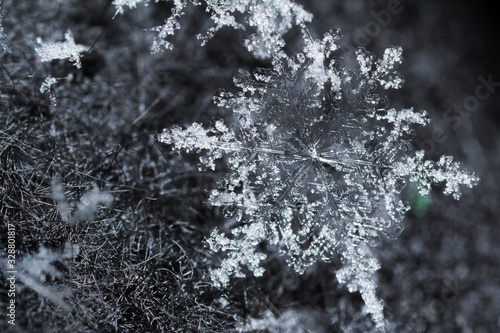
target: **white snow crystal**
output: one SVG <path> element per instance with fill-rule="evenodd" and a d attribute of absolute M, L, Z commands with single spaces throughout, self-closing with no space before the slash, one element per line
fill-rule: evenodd
<path fill-rule="evenodd" d="M 72 62 L 77 68 L 81 68 L 81 61 L 80 63 L 81 53 L 88 51 L 88 47 L 80 44 L 76 44 L 73 37 L 71 32 L 69 31 L 65 33 L 65 42 L 60 42 L 44 43 L 41 38 L 36 39 L 40 46 L 41 47 L 35 48 L 36 52 L 40 55 L 41 61 L 45 62 L 47 61 L 51 61 L 55 59 L 67 59 Z"/>
<path fill-rule="evenodd" d="M 40 93 L 45 94 L 43 93 L 50 92 L 51 86 L 57 82 L 57 79 L 49 75 L 43 82 L 40 88 Z"/>
<path fill-rule="evenodd" d="M 172 49 L 173 45 L 166 39 L 173 35 L 180 27 L 178 19 L 184 15 L 184 10 L 188 4 L 195 6 L 205 5 L 214 25 L 205 32 L 197 35 L 203 46 L 223 27 L 230 27 L 243 30 L 249 27 L 255 28 L 256 33 L 249 36 L 243 44 L 259 58 L 268 58 L 278 54 L 285 55 L 281 50 L 284 45 L 283 35 L 293 27 L 305 22 L 311 21 L 312 15 L 301 6 L 290 0 L 206 0 L 202 1 L 196 0 L 173 0 L 172 16 L 165 20 L 165 24 L 152 28 L 152 30 L 158 32 L 151 48 L 153 53 Z M 133 8 L 142 3 L 146 5 L 150 2 L 146 0 L 114 0 L 113 3 L 117 9 L 117 13 L 123 13 L 125 7 Z M 236 20 L 241 16 L 245 18 L 240 21 Z"/>
<path fill-rule="evenodd" d="M 100 191 L 98 187 L 94 184 L 93 189 L 84 193 L 77 204 L 75 212 L 71 216 L 71 210 L 64 192 L 64 188 L 59 177 L 55 177 L 52 181 L 51 188 L 52 186 L 52 198 L 58 205 L 58 210 L 63 221 L 67 222 L 70 226 L 74 226 L 79 221 L 89 221 L 93 219 L 95 213 L 98 209 L 100 205 L 109 206 L 113 200 L 113 196 L 108 192 L 104 191 Z"/>
<path fill-rule="evenodd" d="M 147 4 L 148 1 L 142 0 L 114 0 L 113 3 L 113 4 L 117 9 L 117 13 L 123 14 L 124 12 L 124 7 L 129 7 L 130 9 L 135 8 L 138 4 L 143 3 Z"/>
<path fill-rule="evenodd" d="M 237 95 L 222 91 L 214 100 L 236 116 L 232 127 L 220 121 L 207 128 L 196 122 L 185 129 L 175 126 L 159 135 L 159 141 L 172 145 L 174 151 L 192 151 L 200 155 L 200 162 L 211 169 L 215 169 L 215 160 L 225 156 L 228 171 L 218 183 L 219 189 L 211 191 L 208 201 L 209 205 L 222 207 L 227 216 L 233 216 L 238 223 L 226 236 L 215 229 L 208 240 L 211 250 L 223 254 L 221 266 L 212 271 L 212 282 L 218 286 L 227 284 L 231 276 L 244 277 L 242 267 L 247 267 L 256 277 L 263 274 L 260 264 L 267 256 L 256 249 L 259 244 L 264 243 L 276 250 L 298 274 L 319 260 L 329 261 L 339 256 L 344 266 L 336 273 L 337 279 L 353 292 L 359 291 L 378 329 L 384 330 L 383 303 L 376 296 L 376 284 L 372 275 L 381 267 L 371 249 L 381 235 L 393 236 L 402 226 L 402 221 L 409 208 L 401 196 L 401 191 L 409 181 L 417 182 L 421 193 L 425 195 L 433 184 L 446 183 L 444 193 L 459 199 L 461 186 L 473 187 L 479 180 L 474 174 L 464 171 L 449 157 L 443 157 L 437 162 L 425 160 L 422 152 L 413 152 L 409 149 L 414 125 L 426 125 L 429 121 L 424 111 L 388 109 L 388 99 L 375 92 L 373 88 L 380 84 L 383 89 L 400 88 L 404 80 L 393 68 L 402 61 L 402 49 L 398 47 L 387 48 L 381 60 L 362 48 L 356 52 L 359 67 L 346 66 L 342 56 L 331 56 L 337 47 L 338 36 L 332 31 L 321 40 L 313 40 L 304 29 L 305 47 L 301 55 L 288 56 L 280 49 L 267 49 L 273 54 L 272 68 L 258 68 L 251 74 L 241 70 L 233 82 L 243 92 Z"/>

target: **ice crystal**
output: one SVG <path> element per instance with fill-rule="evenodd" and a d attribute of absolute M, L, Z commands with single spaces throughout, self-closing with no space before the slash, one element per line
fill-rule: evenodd
<path fill-rule="evenodd" d="M 40 88 L 40 93 L 43 94 L 51 91 L 51 86 L 57 82 L 57 79 L 49 75 L 43 82 Z"/>
<path fill-rule="evenodd" d="M 255 34 L 250 35 L 245 42 L 247 48 L 259 57 L 268 57 L 271 55 L 276 55 L 284 45 L 282 37 L 292 26 L 301 24 L 303 22 L 308 22 L 312 19 L 312 15 L 306 11 L 299 5 L 289 0 L 237 0 L 227 1 L 206 0 L 207 6 L 212 13 L 211 18 L 214 22 L 215 26 L 211 28 L 205 36 L 199 34 L 199 37 L 204 43 L 220 29 L 225 26 L 230 26 L 236 28 L 244 28 L 245 24 L 237 22 L 235 16 L 238 12 L 245 14 L 247 25 L 258 30 Z"/>
<path fill-rule="evenodd" d="M 41 38 L 38 38 L 37 41 L 41 46 L 35 49 L 40 56 L 42 62 L 51 61 L 57 59 L 69 59 L 77 68 L 81 68 L 81 63 L 80 61 L 81 53 L 87 51 L 88 47 L 83 45 L 77 44 L 75 42 L 71 32 L 69 31 L 65 33 L 65 42 L 44 43 Z"/>
<path fill-rule="evenodd" d="M 292 309 L 288 309 L 276 316 L 271 310 L 267 310 L 263 315 L 262 318 L 254 318 L 250 317 L 244 325 L 240 325 L 238 328 L 240 332 L 265 332 L 272 333 L 291 332 L 300 333 L 315 332 L 322 333 L 325 331 L 315 325 L 315 318 L 314 313 Z"/>
<path fill-rule="evenodd" d="M 151 49 L 151 53 L 156 53 L 160 52 L 164 49 L 169 50 L 173 49 L 173 45 L 167 40 L 168 36 L 174 35 L 176 30 L 180 29 L 180 25 L 178 19 L 184 14 L 184 10 L 186 5 L 186 1 L 176 1 L 175 5 L 172 9 L 172 14 L 169 18 L 165 20 L 165 24 L 152 28 L 152 32 L 153 31 L 159 32 L 157 36 L 154 40 Z"/>
<path fill-rule="evenodd" d="M 43 94 L 49 92 L 49 96 L 53 106 L 57 106 L 57 99 L 55 94 L 52 90 L 52 84 L 53 86 L 56 82 L 57 84 L 57 79 L 49 75 L 43 82 L 41 86 L 40 87 L 40 93 Z"/>
<path fill-rule="evenodd" d="M 344 265 L 336 274 L 339 281 L 346 284 L 351 292 L 359 291 L 378 328 L 384 329 L 383 304 L 375 295 L 376 285 L 371 276 L 381 266 L 370 248 L 381 235 L 396 236 L 402 228 L 402 220 L 409 207 L 399 195 L 409 181 L 418 181 L 421 194 L 427 193 L 431 185 L 446 182 L 444 193 L 460 198 L 459 185 L 473 186 L 478 180 L 473 174 L 460 170 L 450 157 L 443 157 L 437 162 L 423 160 L 423 152 L 412 152 L 410 140 L 413 125 L 427 125 L 426 111 L 398 110 L 389 107 L 388 99 L 379 91 L 402 87 L 403 79 L 393 68 L 402 61 L 402 48 L 388 47 L 380 60 L 362 48 L 356 52 L 356 61 L 348 62 L 338 45 L 339 35 L 335 32 L 326 33 L 322 40 L 314 40 L 304 28 L 305 47 L 303 52 L 289 57 L 279 52 L 274 55 L 272 68 L 258 68 L 252 74 L 242 71 L 233 81 L 242 91 L 237 94 L 222 91 L 214 98 L 218 105 L 231 111 L 234 116 L 230 127 L 220 119 L 207 129 L 197 122 L 185 129 L 176 126 L 159 134 L 159 141 L 172 145 L 174 151 L 193 151 L 200 154 L 200 163 L 211 170 L 215 168 L 215 160 L 225 157 L 228 171 L 208 197 L 209 205 L 224 207 L 225 216 L 232 216 L 237 223 L 229 236 L 214 230 L 207 242 L 214 252 L 221 251 L 226 254 L 220 267 L 211 271 L 214 285 L 225 285 L 231 276 L 244 276 L 243 266 L 259 277 L 264 271 L 259 264 L 266 256 L 256 249 L 261 244 L 276 249 L 296 272 L 301 273 L 318 260 L 328 261 L 339 255 Z"/>
<path fill-rule="evenodd" d="M 1 14 L 2 4 L 0 1 L 0 47 L 5 51 L 10 52 L 10 50 L 8 46 L 5 42 L 6 37 L 3 26 L 2 21 L 3 21 L 3 17 Z"/>
<path fill-rule="evenodd" d="M 143 0 L 114 0 L 113 3 L 117 10 L 117 13 L 123 14 L 124 12 L 124 7 L 132 8 L 136 8 L 138 4 L 143 3 L 147 4 L 147 2 Z"/>
<path fill-rule="evenodd" d="M 227 26 L 237 29 L 244 29 L 248 27 L 255 29 L 256 33 L 249 35 L 245 40 L 245 46 L 257 56 L 262 58 L 266 58 L 277 54 L 285 44 L 282 37 L 292 26 L 311 21 L 312 15 L 306 11 L 299 5 L 290 0 L 207 0 L 203 1 L 193 0 L 173 0 L 172 15 L 165 20 L 165 24 L 153 28 L 158 34 L 154 41 L 151 49 L 154 54 L 165 49 L 172 49 L 172 44 L 166 39 L 175 33 L 180 27 L 178 19 L 185 14 L 185 9 L 188 4 L 196 6 L 205 5 L 206 11 L 210 13 L 210 18 L 215 24 L 205 32 L 197 35 L 203 45 L 223 27 Z M 114 0 L 113 4 L 117 9 L 117 13 L 123 13 L 125 7 L 134 8 L 140 3 L 148 4 L 146 0 Z M 242 13 L 244 18 L 243 22 L 238 22 L 237 18 Z"/>
<path fill-rule="evenodd" d="M 67 310 L 71 310 L 71 308 L 66 302 L 63 297 L 64 293 L 60 290 L 47 284 L 46 282 L 55 279 L 63 277 L 61 266 L 66 262 L 77 257 L 79 253 L 79 245 L 67 241 L 62 250 L 54 251 L 43 246 L 35 253 L 28 255 L 19 262 L 17 269 L 17 277 L 23 282 L 24 286 L 28 287 L 57 305 Z"/>
<path fill-rule="evenodd" d="M 100 205 L 109 206 L 113 201 L 113 196 L 108 192 L 102 191 L 94 184 L 93 189 L 84 193 L 80 199 L 79 203 L 76 205 L 76 209 L 72 215 L 71 213 L 71 209 L 64 192 L 64 187 L 59 177 L 55 177 L 52 181 L 51 188 L 52 186 L 52 198 L 58 205 L 58 210 L 62 220 L 66 222 L 71 226 L 73 226 L 79 221 L 91 221 L 94 217 L 95 212 L 97 211 Z"/>

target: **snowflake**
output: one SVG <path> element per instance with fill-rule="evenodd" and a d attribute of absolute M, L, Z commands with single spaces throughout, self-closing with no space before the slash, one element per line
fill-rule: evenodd
<path fill-rule="evenodd" d="M 53 84 L 57 83 L 57 79 L 49 75 L 43 82 L 40 88 L 40 93 L 43 94 L 47 92 L 50 92 L 52 85 L 55 85 Z"/>
<path fill-rule="evenodd" d="M 100 191 L 96 184 L 93 185 L 93 189 L 84 193 L 76 205 L 76 209 L 71 215 L 71 209 L 64 192 L 64 187 L 59 177 L 55 177 L 52 181 L 52 198 L 58 205 L 58 210 L 62 220 L 71 226 L 75 226 L 78 221 L 91 221 L 94 219 L 94 215 L 98 208 L 103 205 L 109 207 L 113 201 L 113 196 L 108 192 Z"/>
<path fill-rule="evenodd" d="M 49 96 L 53 106 L 57 106 L 57 101 L 55 93 L 52 91 L 52 87 L 56 82 L 57 84 L 57 79 L 49 75 L 42 83 L 41 87 L 40 88 L 40 93 L 43 94 L 49 92 Z"/>
<path fill-rule="evenodd" d="M 238 29 L 249 27 L 256 30 L 256 33 L 249 35 L 245 41 L 245 46 L 259 58 L 267 58 L 278 53 L 284 45 L 282 37 L 292 27 L 311 20 L 313 15 L 306 11 L 299 5 L 290 0 L 206 0 L 202 2 L 197 0 L 173 0 L 172 15 L 165 20 L 164 24 L 151 29 L 159 34 L 154 40 L 151 50 L 154 54 L 160 52 L 164 49 L 170 50 L 174 46 L 166 39 L 175 33 L 180 27 L 178 19 L 184 15 L 186 6 L 190 3 L 195 6 L 206 5 L 206 11 L 210 13 L 210 18 L 215 24 L 204 34 L 198 34 L 197 37 L 204 46 L 220 29 L 226 26 Z M 117 13 L 124 13 L 124 7 L 135 8 L 139 3 L 149 4 L 148 0 L 114 0 L 113 3 L 117 9 Z M 244 13 L 245 22 L 238 22 L 236 17 Z"/>
<path fill-rule="evenodd" d="M 35 49 L 40 56 L 42 62 L 51 61 L 55 59 L 69 59 L 77 68 L 81 68 L 80 53 L 88 51 L 88 47 L 83 45 L 77 44 L 75 42 L 71 32 L 69 31 L 65 33 L 65 42 L 48 43 L 44 43 L 41 38 L 38 38 L 37 41 L 41 46 Z"/>
<path fill-rule="evenodd" d="M 0 13 L 0 47 L 4 50 L 2 51 L 10 52 L 10 50 L 8 46 L 5 42 L 5 40 L 7 37 L 4 31 L 3 24 L 2 25 L 3 19 L 3 17 Z M 0 12 L 2 4 L 0 1 Z"/>
<path fill-rule="evenodd" d="M 123 14 L 125 10 L 124 11 L 124 7 L 132 8 L 136 8 L 138 4 L 143 3 L 147 4 L 147 2 L 143 0 L 113 0 L 113 4 L 116 8 L 117 9 L 117 13 Z"/>
<path fill-rule="evenodd" d="M 451 157 L 444 157 L 437 162 L 423 160 L 423 152 L 412 152 L 410 141 L 413 125 L 427 125 L 426 112 L 409 109 L 397 110 L 389 108 L 387 98 L 377 93 L 377 86 L 387 89 L 402 87 L 403 79 L 393 68 L 402 61 L 402 48 L 388 47 L 380 60 L 362 48 L 356 52 L 356 61 L 349 63 L 339 48 L 339 35 L 335 32 L 326 33 L 322 40 L 314 40 L 304 28 L 305 51 L 289 57 L 279 53 L 273 57 L 273 68 L 257 68 L 252 74 L 242 71 L 233 81 L 241 90 L 237 95 L 222 90 L 214 99 L 218 105 L 231 111 L 234 116 L 230 127 L 220 119 L 207 129 L 197 122 L 185 129 L 175 126 L 159 134 L 158 141 L 171 145 L 174 151 L 193 151 L 200 154 L 200 163 L 210 169 L 215 169 L 215 160 L 225 157 L 228 173 L 219 182 L 217 189 L 211 191 L 208 201 L 210 205 L 224 208 L 226 216 L 232 216 L 237 223 L 228 236 L 214 229 L 207 243 L 213 251 L 226 253 L 220 268 L 212 270 L 213 283 L 218 286 L 227 284 L 230 276 L 245 277 L 243 266 L 259 277 L 264 271 L 260 264 L 266 256 L 257 250 L 260 243 L 277 250 L 296 272 L 301 273 L 318 260 L 329 261 L 339 255 L 344 266 L 336 273 L 339 282 L 346 284 L 351 292 L 359 291 L 378 328 L 384 329 L 383 304 L 375 295 L 376 285 L 371 276 L 381 266 L 371 252 L 371 247 L 381 235 L 395 236 L 402 228 L 401 222 L 409 207 L 401 198 L 400 193 L 409 181 L 418 181 L 421 194 L 426 194 L 432 184 L 447 182 L 444 192 L 458 199 L 460 195 L 459 185 L 474 186 L 479 179 L 472 174 L 461 170 Z"/>

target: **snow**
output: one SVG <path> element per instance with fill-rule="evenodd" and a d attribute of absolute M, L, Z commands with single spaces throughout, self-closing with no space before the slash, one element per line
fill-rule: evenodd
<path fill-rule="evenodd" d="M 77 44 L 75 42 L 72 33 L 69 31 L 65 33 L 65 42 L 59 42 L 47 43 L 43 42 L 41 38 L 38 38 L 37 41 L 41 46 L 35 49 L 40 57 L 42 62 L 51 61 L 57 59 L 67 59 L 72 62 L 77 68 L 81 68 L 81 53 L 88 51 L 88 47 L 83 45 Z"/>

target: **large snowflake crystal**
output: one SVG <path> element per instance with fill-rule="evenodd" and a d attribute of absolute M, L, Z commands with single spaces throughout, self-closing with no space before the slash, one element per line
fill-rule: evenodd
<path fill-rule="evenodd" d="M 259 277 L 264 269 L 259 265 L 266 256 L 257 250 L 259 244 L 264 243 L 277 250 L 299 274 L 318 260 L 328 261 L 339 254 L 345 266 L 337 272 L 338 281 L 347 284 L 350 291 L 360 292 L 377 326 L 384 328 L 382 305 L 375 295 L 375 285 L 370 276 L 381 266 L 370 252 L 370 245 L 382 234 L 393 236 L 401 229 L 401 221 L 409 208 L 399 196 L 408 181 L 418 182 L 422 194 L 427 193 L 432 183 L 448 182 L 444 191 L 458 199 L 460 195 L 459 185 L 473 186 L 478 180 L 474 175 L 460 170 L 450 157 L 443 157 L 439 162 L 425 161 L 422 152 L 412 152 L 409 140 L 413 125 L 425 125 L 429 122 L 424 111 L 417 112 L 412 109 L 397 110 L 389 108 L 387 99 L 375 92 L 379 86 L 385 89 L 401 87 L 403 80 L 393 67 L 402 60 L 402 48 L 389 47 L 379 60 L 363 49 L 356 51 L 356 59 L 348 64 L 338 46 L 338 35 L 332 32 L 325 35 L 324 40 L 314 40 L 306 34 L 304 52 L 290 56 L 274 56 L 272 69 L 256 69 L 253 74 L 242 72 L 233 81 L 242 91 L 236 95 L 221 91 L 215 99 L 217 104 L 230 110 L 234 116 L 229 127 L 221 119 L 208 128 L 196 123 L 185 129 L 175 127 L 165 130 L 159 137 L 159 141 L 172 145 L 174 151 L 194 151 L 200 154 L 200 163 L 211 169 L 215 169 L 215 160 L 225 157 L 228 173 L 219 183 L 219 188 L 210 193 L 209 204 L 220 207 L 237 222 L 230 236 L 214 230 L 208 242 L 212 250 L 226 252 L 220 268 L 211 271 L 215 285 L 225 285 L 231 276 L 244 277 L 243 266 Z"/>

